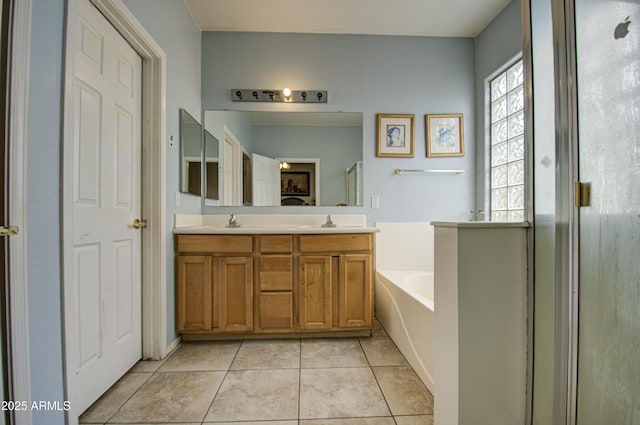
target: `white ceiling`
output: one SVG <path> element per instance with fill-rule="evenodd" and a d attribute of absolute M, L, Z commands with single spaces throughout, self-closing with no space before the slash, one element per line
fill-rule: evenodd
<path fill-rule="evenodd" d="M 464 37 L 476 37 L 507 4 L 510 0 L 184 0 L 202 31 L 230 31 L 353 34 Z"/>

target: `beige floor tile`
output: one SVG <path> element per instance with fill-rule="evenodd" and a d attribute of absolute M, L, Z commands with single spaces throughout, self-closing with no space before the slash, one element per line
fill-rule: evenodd
<path fill-rule="evenodd" d="M 236 357 L 231 366 L 231 370 L 266 369 L 280 369 L 299 368 L 300 364 L 300 340 L 257 340 L 255 341 L 244 341 L 241 346 Z"/>
<path fill-rule="evenodd" d="M 376 319 L 373 324 L 371 336 L 374 337 L 384 337 L 388 336 L 387 332 L 386 331 L 382 326 L 378 320 Z"/>
<path fill-rule="evenodd" d="M 205 422 L 271 420 L 289 420 L 298 418 L 299 369 L 282 369 L 280 370 L 251 370 L 229 371 L 206 417 Z"/>
<path fill-rule="evenodd" d="M 301 369 L 300 408 L 300 419 L 390 416 L 390 412 L 381 393 L 370 368 L 309 369 Z"/>
<path fill-rule="evenodd" d="M 406 366 L 407 363 L 403 356 L 389 337 L 372 337 L 368 338 L 359 338 L 370 366 Z"/>
<path fill-rule="evenodd" d="M 394 417 L 397 425 L 433 425 L 434 423 L 433 415 L 416 415 L 414 416 L 398 416 Z"/>
<path fill-rule="evenodd" d="M 261 421 L 239 422 L 204 422 L 204 424 L 210 423 L 214 423 L 217 425 L 298 425 L 298 420 L 277 420 L 275 421 Z"/>
<path fill-rule="evenodd" d="M 359 418 L 331 419 L 323 419 L 305 420 L 301 420 L 299 425 L 395 425 L 393 417 L 387 417 Z"/>
<path fill-rule="evenodd" d="M 301 368 L 307 368 L 349 367 L 359 367 L 368 366 L 368 364 L 358 339 L 329 338 L 327 339 L 308 339 L 302 340 L 301 351 Z"/>
<path fill-rule="evenodd" d="M 426 387 L 414 371 L 409 367 L 374 367 L 373 370 L 387 402 L 393 415 L 414 415 L 433 414 L 433 397 Z"/>
<path fill-rule="evenodd" d="M 161 372 L 211 371 L 226 371 L 230 366 L 240 346 L 240 342 L 191 342 L 182 344 L 165 362 L 157 371 Z"/>
<path fill-rule="evenodd" d="M 162 360 L 144 360 L 140 361 L 132 368 L 131 368 L 129 372 L 146 372 L 151 373 L 157 371 L 159 367 L 163 365 L 166 359 Z"/>
<path fill-rule="evenodd" d="M 135 425 L 201 425 L 201 422 L 181 423 L 170 422 L 164 423 L 150 423 L 146 422 L 144 423 L 135 423 Z M 128 424 L 108 423 L 104 425 L 130 425 Z"/>
<path fill-rule="evenodd" d="M 151 377 L 129 401 L 116 413 L 110 422 L 119 423 L 135 423 L 148 422 L 152 423 L 175 422 L 182 422 L 186 423 L 202 421 L 225 375 L 225 372 L 172 372 L 164 373 L 158 372 Z"/>
<path fill-rule="evenodd" d="M 101 424 L 107 422 L 126 401 L 151 377 L 152 373 L 127 373 L 102 396 L 86 411 L 80 417 L 79 422 L 89 424 Z"/>

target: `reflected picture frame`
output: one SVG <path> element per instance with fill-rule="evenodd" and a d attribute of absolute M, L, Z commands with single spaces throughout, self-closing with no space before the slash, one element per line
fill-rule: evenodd
<path fill-rule="evenodd" d="M 464 131 L 463 114 L 457 113 L 452 114 L 428 114 L 425 116 L 426 130 L 426 157 L 459 157 L 464 156 Z"/>
<path fill-rule="evenodd" d="M 378 131 L 376 157 L 406 157 L 413 158 L 415 154 L 415 114 L 377 114 L 377 133 Z"/>
<path fill-rule="evenodd" d="M 310 172 L 306 171 L 281 171 L 281 196 L 310 196 Z"/>

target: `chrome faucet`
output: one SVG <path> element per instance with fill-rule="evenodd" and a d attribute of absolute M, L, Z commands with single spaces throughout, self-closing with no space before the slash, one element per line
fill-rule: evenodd
<path fill-rule="evenodd" d="M 327 215 L 326 222 L 320 226 L 324 228 L 329 228 L 336 227 L 335 223 L 334 223 L 332 218 L 331 215 Z"/>
<path fill-rule="evenodd" d="M 226 223 L 225 227 L 230 228 L 237 228 L 241 226 L 240 223 L 238 223 L 234 213 L 231 213 L 227 225 Z"/>
<path fill-rule="evenodd" d="M 470 214 L 472 214 L 472 219 L 471 217 L 470 221 L 476 221 L 478 215 L 484 215 L 486 211 L 482 210 L 470 210 Z"/>

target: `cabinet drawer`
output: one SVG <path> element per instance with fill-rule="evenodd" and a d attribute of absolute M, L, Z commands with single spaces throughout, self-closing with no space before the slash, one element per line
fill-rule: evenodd
<path fill-rule="evenodd" d="M 253 237 L 249 235 L 236 235 L 232 236 L 222 235 L 176 235 L 176 249 L 178 252 L 201 253 L 209 253 L 213 254 L 218 253 L 231 254 L 244 253 L 251 254 L 253 249 Z"/>
<path fill-rule="evenodd" d="M 293 237 L 290 235 L 270 235 L 266 236 L 259 236 L 259 248 L 260 252 L 265 253 L 288 253 L 292 252 L 293 246 Z"/>
<path fill-rule="evenodd" d="M 259 291 L 291 291 L 293 288 L 293 263 L 291 255 L 266 255 L 259 258 Z"/>
<path fill-rule="evenodd" d="M 263 331 L 292 330 L 294 325 L 293 316 L 293 294 L 290 292 L 282 293 L 264 293 L 260 294 L 259 303 L 258 328 Z"/>
<path fill-rule="evenodd" d="M 339 252 L 370 251 L 372 248 L 372 238 L 371 234 L 332 234 L 330 235 L 300 235 L 299 241 L 300 251 L 305 253 L 322 252 Z"/>

